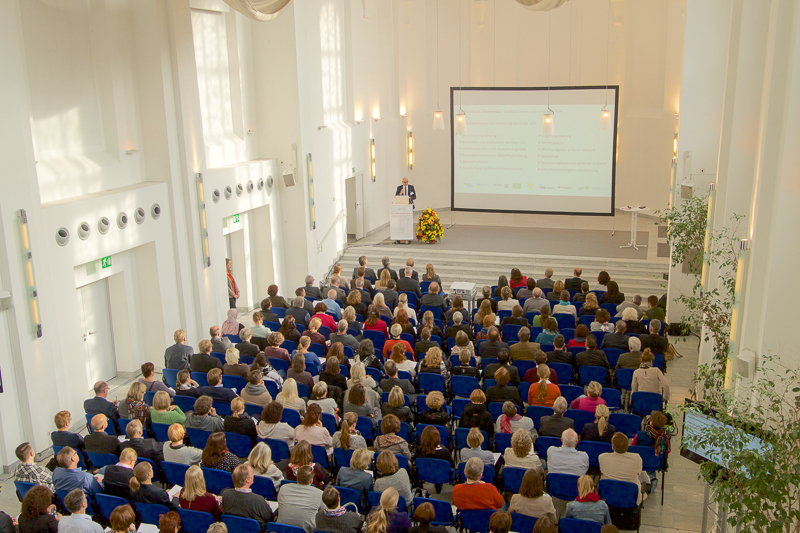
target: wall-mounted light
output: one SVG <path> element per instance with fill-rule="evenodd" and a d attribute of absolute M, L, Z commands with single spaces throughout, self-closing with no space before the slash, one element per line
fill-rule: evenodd
<path fill-rule="evenodd" d="M 382 117 L 378 116 L 374 116 L 373 118 L 375 122 L 382 120 Z"/>
<path fill-rule="evenodd" d="M 248 128 L 247 134 L 251 135 L 256 133 L 255 130 L 249 129 Z"/>
<path fill-rule="evenodd" d="M 200 220 L 201 244 L 203 255 L 203 263 L 205 267 L 210 267 L 210 259 L 208 238 L 207 221 L 205 208 L 203 179 L 201 173 L 196 173 L 196 180 L 198 204 L 198 209 Z"/>
<path fill-rule="evenodd" d="M 408 113 L 402 113 L 399 115 L 403 118 L 407 118 L 408 117 Z"/>
<path fill-rule="evenodd" d="M 367 120 L 365 119 L 359 115 L 357 115 L 355 120 L 356 124 L 361 124 L 365 122 Z"/>
<path fill-rule="evenodd" d="M 315 208 L 313 176 L 313 171 L 312 156 L 309 152 L 307 155 L 307 169 L 309 192 L 309 204 L 310 222 L 310 226 L 312 230 L 316 228 L 315 213 Z"/>
<path fill-rule="evenodd" d="M 29 307 L 32 323 L 32 329 L 37 338 L 42 336 L 42 328 L 39 314 L 38 303 L 38 295 L 33 270 L 32 257 L 26 211 L 21 208 L 17 213 L 22 251 L 24 277 L 25 279 L 25 288 L 29 303 Z"/>
<path fill-rule="evenodd" d="M 677 157 L 678 137 L 678 132 L 675 132 L 673 138 L 673 157 Z"/>
<path fill-rule="evenodd" d="M 715 214 L 716 183 L 711 183 L 709 187 L 706 230 L 704 239 L 703 254 L 704 254 L 701 275 L 701 288 L 702 292 L 706 292 L 708 288 L 709 274 L 709 265 L 711 252 L 709 248 L 712 244 L 713 221 Z"/>
<path fill-rule="evenodd" d="M 376 157 L 375 142 L 374 138 L 370 140 L 370 160 L 371 178 L 373 182 L 376 181 Z"/>
<path fill-rule="evenodd" d="M 407 166 L 408 170 L 413 170 L 413 135 L 410 130 L 407 134 Z"/>
<path fill-rule="evenodd" d="M 725 379 L 725 388 L 731 387 L 732 367 L 734 359 L 740 350 L 739 346 L 741 341 L 742 317 L 744 306 L 743 306 L 746 295 L 746 286 L 747 272 L 749 265 L 750 255 L 749 251 L 750 247 L 750 243 L 749 239 L 742 239 L 740 243 L 740 247 L 737 265 L 732 312 L 731 317 L 729 342 L 728 351 L 728 360 Z"/>
<path fill-rule="evenodd" d="M 124 152 L 128 155 L 131 155 L 139 151 L 136 149 L 128 149 Z"/>

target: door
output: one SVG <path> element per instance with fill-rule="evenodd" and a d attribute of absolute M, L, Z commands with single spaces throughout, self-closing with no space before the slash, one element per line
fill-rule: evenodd
<path fill-rule="evenodd" d="M 347 234 L 354 234 L 357 240 L 364 238 L 365 234 L 363 195 L 363 173 L 346 179 L 346 200 L 348 212 L 347 223 Z"/>
<path fill-rule="evenodd" d="M 117 376 L 116 358 L 114 348 L 110 306 L 107 280 L 104 279 L 78 288 L 78 295 L 82 316 L 83 332 L 82 336 L 85 350 L 88 383 L 92 386 L 96 381 L 108 381 Z"/>

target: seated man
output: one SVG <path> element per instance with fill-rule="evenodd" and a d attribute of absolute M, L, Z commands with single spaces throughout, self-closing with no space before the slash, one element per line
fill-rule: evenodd
<path fill-rule="evenodd" d="M 501 323 L 501 328 L 506 325 L 517 325 L 523 327 L 529 326 L 528 320 L 524 317 L 522 308 L 519 304 L 515 304 L 512 308 L 512 316 L 504 318 Z"/>
<path fill-rule="evenodd" d="M 334 311 L 336 320 L 339 321 L 342 319 L 342 310 L 338 303 L 335 302 L 337 294 L 334 289 L 329 289 L 327 293 L 327 297 L 321 301 L 326 305 L 328 311 Z"/>
<path fill-rule="evenodd" d="M 661 329 L 662 323 L 659 319 L 652 319 L 648 326 L 649 334 L 643 334 L 639 336 L 642 351 L 643 349 L 650 348 L 653 353 L 665 355 L 668 349 L 669 343 L 668 339 L 659 335 Z"/>
<path fill-rule="evenodd" d="M 212 369 L 217 368 L 221 370 L 223 366 L 221 361 L 216 357 L 210 355 L 213 348 L 213 341 L 205 340 L 206 339 L 200 341 L 199 346 L 200 353 L 192 355 L 190 362 L 191 370 L 193 372 L 198 372 L 207 373 Z"/>
<path fill-rule="evenodd" d="M 554 415 L 548 416 L 542 416 L 540 421 L 541 425 L 539 431 L 540 436 L 544 436 L 561 437 L 565 430 L 574 428 L 574 420 L 563 416 L 566 411 L 570 406 L 564 397 L 561 396 L 555 400 L 553 407 L 554 411 Z"/>
<path fill-rule="evenodd" d="M 540 312 L 542 307 L 546 305 L 549 309 L 550 305 L 548 300 L 544 297 L 544 293 L 541 288 L 537 287 L 533 292 L 533 297 L 527 299 L 523 307 L 523 312 L 526 314 L 530 312 Z"/>
<path fill-rule="evenodd" d="M 517 367 L 513 366 L 510 360 L 509 351 L 506 349 L 501 349 L 498 353 L 498 363 L 493 363 L 488 365 L 484 368 L 483 377 L 485 379 L 494 379 L 496 371 L 504 367 L 509 374 L 510 384 L 517 388 L 520 382 L 520 378 Z"/>
<path fill-rule="evenodd" d="M 572 278 L 569 278 L 564 281 L 565 289 L 568 290 L 579 290 L 585 281 L 580 277 L 582 274 L 582 268 L 576 267 L 574 270 Z"/>
<path fill-rule="evenodd" d="M 629 302 L 624 302 L 616 306 L 617 313 L 615 316 L 621 318 L 624 310 L 628 308 L 632 308 L 636 310 L 638 318 L 636 319 L 640 320 L 644 314 L 644 310 L 641 306 L 642 300 L 641 296 L 637 294 L 638 295 L 633 296 Z"/>
<path fill-rule="evenodd" d="M 360 343 L 355 337 L 347 333 L 348 322 L 342 319 L 338 321 L 336 331 L 329 336 L 329 340 L 331 345 L 337 342 L 341 343 L 345 346 L 351 347 L 354 351 L 358 350 Z"/>
<path fill-rule="evenodd" d="M 113 454 L 119 457 L 121 449 L 119 439 L 112 435 L 107 434 L 108 420 L 105 415 L 99 414 L 90 419 L 93 432 L 84 439 L 85 447 L 87 452 L 99 454 Z"/>
<path fill-rule="evenodd" d="M 378 290 L 377 292 L 383 294 L 384 298 L 384 303 L 388 306 L 393 309 L 397 306 L 399 299 L 399 295 L 396 289 L 396 280 L 390 279 L 387 283 L 387 289 Z"/>
<path fill-rule="evenodd" d="M 71 514 L 60 518 L 58 528 L 63 533 L 71 533 L 75 532 L 86 533 L 102 533 L 103 529 L 99 524 L 93 521 L 91 516 L 85 513 L 88 507 L 88 500 L 82 490 L 78 489 L 73 489 L 64 498 L 64 505 Z"/>
<path fill-rule="evenodd" d="M 212 346 L 211 352 L 222 353 L 226 353 L 227 349 L 232 347 L 231 341 L 227 337 L 223 337 L 219 326 L 213 326 L 209 329 L 211 338 L 210 341 Z M 207 372 L 210 368 L 202 371 Z M 196 370 L 192 369 L 192 371 L 199 371 L 201 370 Z M 200 345 L 202 346 L 202 340 Z M 202 353 L 202 347 L 201 348 L 200 347 Z M 263 314 L 262 319 L 263 321 Z"/>
<path fill-rule="evenodd" d="M 555 336 L 553 342 L 554 350 L 550 352 L 547 352 L 547 363 L 564 363 L 576 367 L 576 362 L 573 354 L 565 349 L 565 339 L 563 335 L 559 334 Z"/>
<path fill-rule="evenodd" d="M 264 322 L 280 322 L 280 318 L 276 314 L 271 311 L 272 303 L 270 298 L 265 298 L 260 302 L 262 318 Z M 219 353 L 224 353 L 223 351 Z"/>
<path fill-rule="evenodd" d="M 578 353 L 576 357 L 576 363 L 578 368 L 582 366 L 593 366 L 602 367 L 610 372 L 610 368 L 608 360 L 604 352 L 601 350 L 596 349 L 597 345 L 596 337 L 590 333 L 586 338 L 586 350 Z"/>
<path fill-rule="evenodd" d="M 186 420 L 184 426 L 188 428 L 198 429 L 210 432 L 224 431 L 224 422 L 223 418 L 216 415 L 211 397 L 205 395 L 198 397 L 194 404 L 194 411 L 190 411 L 186 413 Z"/>
<path fill-rule="evenodd" d="M 641 364 L 642 355 L 641 348 L 641 343 L 638 337 L 631 337 L 628 341 L 628 347 L 630 351 L 621 355 L 614 370 L 622 368 L 633 369 L 638 369 Z"/>
<path fill-rule="evenodd" d="M 363 521 L 359 513 L 347 509 L 341 506 L 339 491 L 334 487 L 330 485 L 323 491 L 322 500 L 325 508 L 317 512 L 315 523 L 315 530 L 328 533 L 359 533 L 363 525 Z"/>
<path fill-rule="evenodd" d="M 498 328 L 492 325 L 487 332 L 488 341 L 480 343 L 479 348 L 479 354 L 481 358 L 486 358 L 484 357 L 493 358 L 498 357 L 499 352 L 503 349 L 508 350 L 508 344 L 499 340 L 500 336 Z"/>
<path fill-rule="evenodd" d="M 516 292 L 516 298 L 519 300 L 531 298 L 533 297 L 533 292 L 536 287 L 536 283 L 533 277 L 526 277 L 526 287 L 521 289 Z"/>
<path fill-rule="evenodd" d="M 551 279 L 555 271 L 551 267 L 547 267 L 544 272 L 545 273 L 545 277 L 536 281 L 537 287 L 543 289 L 553 289 L 555 281 Z"/>
<path fill-rule="evenodd" d="M 628 453 L 629 442 L 627 437 L 624 433 L 616 432 L 612 438 L 612 442 L 613 452 L 600 454 L 599 458 L 599 462 L 601 473 L 601 479 L 608 479 L 631 482 L 642 487 L 650 482 L 648 474 L 642 470 L 642 460 L 641 456 L 635 453 Z M 641 503 L 647 496 L 640 491 L 637 499 L 637 503 Z"/>
<path fill-rule="evenodd" d="M 305 299 L 306 295 L 305 288 L 301 287 L 295 290 L 295 296 L 303 299 L 303 309 L 313 315 L 314 309 L 314 302 Z"/>
<path fill-rule="evenodd" d="M 463 331 L 467 336 L 470 341 L 473 340 L 473 331 L 469 324 L 463 323 L 463 314 L 460 312 L 456 312 L 452 314 L 453 325 L 448 327 L 445 332 L 445 339 L 451 337 L 455 337 L 459 331 Z"/>
<path fill-rule="evenodd" d="M 91 468 L 91 464 L 88 460 L 88 457 L 85 452 L 85 446 L 84 439 L 80 434 L 68 432 L 71 424 L 71 413 L 67 411 L 61 411 L 56 414 L 54 419 L 57 431 L 51 433 L 51 439 L 54 446 L 61 447 L 67 446 L 71 447 L 77 451 L 82 455 L 83 461 L 87 468 Z"/>
<path fill-rule="evenodd" d="M 420 306 L 439 307 L 444 315 L 446 309 L 446 305 L 443 297 L 439 294 L 440 288 L 437 282 L 431 282 L 429 285 L 427 294 L 423 295 L 420 301 Z"/>
<path fill-rule="evenodd" d="M 214 368 L 207 373 L 207 380 L 209 385 L 188 390 L 188 395 L 196 397 L 205 395 L 210 397 L 214 401 L 228 403 L 238 396 L 232 389 L 224 388 L 222 382 L 222 369 Z"/>
<path fill-rule="evenodd" d="M 140 420 L 136 419 L 127 424 L 126 432 L 129 440 L 120 444 L 121 449 L 133 448 L 137 453 L 137 456 L 149 459 L 159 464 L 163 459 L 163 443 L 151 438 L 143 439 L 143 427 Z"/>
<path fill-rule="evenodd" d="M 394 386 L 399 386 L 405 394 L 415 394 L 415 389 L 412 383 L 406 379 L 401 379 L 397 377 L 398 370 L 396 363 L 392 360 L 387 360 L 384 366 L 384 370 L 387 377 L 381 380 L 380 387 L 383 392 L 390 392 Z"/>
<path fill-rule="evenodd" d="M 423 327 L 421 331 L 420 336 L 420 340 L 415 343 L 414 348 L 414 352 L 417 357 L 417 360 L 421 360 L 419 356 L 428 352 L 428 350 L 434 347 L 439 347 L 439 344 L 436 342 L 431 340 L 431 328 L 427 327 Z"/>
<path fill-rule="evenodd" d="M 64 447 L 58 453 L 56 459 L 59 466 L 54 471 L 52 475 L 53 485 L 56 491 L 70 491 L 76 488 L 81 489 L 88 494 L 91 495 L 104 492 L 97 479 L 87 472 L 78 468 L 79 455 L 76 450 L 70 447 Z"/>
<path fill-rule="evenodd" d="M 303 287 L 307 296 L 319 299 L 323 298 L 319 288 L 314 286 L 314 282 L 315 280 L 313 276 L 307 275 L 305 279 L 305 286 Z"/>
<path fill-rule="evenodd" d="M 286 316 L 290 316 L 294 317 L 296 325 L 301 325 L 306 328 L 310 319 L 311 313 L 304 308 L 305 300 L 303 297 L 297 296 L 292 301 L 292 305 L 286 312 Z"/>
<path fill-rule="evenodd" d="M 511 346 L 509 350 L 512 361 L 523 360 L 535 360 L 535 353 L 541 349 L 540 344 L 534 342 L 530 342 L 531 333 L 529 327 L 521 327 L 518 333 L 519 342 Z"/>
<path fill-rule="evenodd" d="M 460 510 L 492 509 L 497 510 L 501 509 L 504 504 L 504 499 L 493 484 L 482 481 L 484 466 L 483 461 L 478 457 L 472 457 L 466 461 L 465 472 L 466 482 L 461 484 L 455 485 L 453 489 L 453 504 Z"/>
<path fill-rule="evenodd" d="M 14 481 L 44 485 L 52 491 L 50 492 L 56 492 L 53 485 L 51 472 L 47 469 L 35 464 L 35 453 L 30 443 L 26 442 L 19 445 L 15 450 L 15 454 L 20 463 L 15 469 L 14 474 Z"/>
<path fill-rule="evenodd" d="M 155 365 L 151 362 L 147 362 L 141 365 L 142 378 L 139 379 L 139 382 L 146 386 L 146 391 L 157 392 L 162 391 L 167 393 L 171 397 L 175 396 L 175 391 L 169 387 L 162 381 L 155 379 Z"/>
<path fill-rule="evenodd" d="M 116 434 L 120 434 L 117 425 L 117 421 L 120 417 L 117 407 L 118 400 L 111 401 L 107 400 L 107 396 L 109 388 L 106 382 L 102 381 L 98 381 L 94 386 L 95 397 L 90 399 L 85 400 L 84 405 L 85 412 L 92 415 L 103 414 L 113 422 Z"/>
<path fill-rule="evenodd" d="M 104 493 L 109 495 L 131 500 L 132 498 L 129 482 L 134 476 L 133 469 L 138 459 L 136 451 L 132 448 L 128 447 L 121 451 L 119 460 L 116 464 L 107 466 L 104 473 L 103 483 L 104 487 Z"/>
<path fill-rule="evenodd" d="M 254 357 L 261 351 L 258 346 L 250 342 L 252 338 L 252 333 L 249 328 L 245 328 L 240 331 L 239 335 L 242 341 L 235 346 L 239 352 L 239 356 Z"/>
<path fill-rule="evenodd" d="M 547 465 L 548 473 L 567 474 L 579 476 L 587 474 L 589 466 L 589 458 L 587 453 L 576 449 L 579 440 L 578 435 L 573 429 L 567 429 L 561 434 L 562 447 L 551 446 L 547 449 Z"/>
<path fill-rule="evenodd" d="M 654 295 L 650 295 L 647 300 L 648 308 L 643 314 L 643 318 L 646 319 L 664 321 L 666 317 L 664 309 L 658 306 L 659 301 L 658 297 Z M 640 321 L 642 317 L 639 317 Z"/>
<path fill-rule="evenodd" d="M 256 520 L 263 532 L 266 528 L 266 524 L 275 520 L 271 507 L 263 497 L 252 492 L 251 487 L 254 480 L 254 474 L 252 468 L 246 463 L 235 468 L 232 475 L 233 487 L 224 489 L 221 494 L 223 513 Z"/>
<path fill-rule="evenodd" d="M 581 284 L 580 288 L 581 292 L 575 295 L 572 300 L 574 302 L 586 302 L 586 297 L 589 292 L 589 283 L 584 281 Z"/>
<path fill-rule="evenodd" d="M 184 330 L 180 329 L 174 332 L 175 344 L 169 347 L 165 350 L 165 368 L 181 370 L 190 368 L 190 359 L 195 350 L 190 346 L 186 345 L 186 334 Z"/>
<path fill-rule="evenodd" d="M 630 337 L 626 335 L 627 325 L 624 321 L 620 320 L 615 325 L 615 333 L 607 333 L 604 337 L 600 347 L 602 349 L 618 349 L 627 350 Z"/>
<path fill-rule="evenodd" d="M 297 483 L 284 485 L 278 495 L 279 512 L 277 522 L 283 524 L 304 528 L 307 533 L 313 533 L 315 529 L 315 519 L 318 513 L 325 510 L 325 506 L 322 500 L 323 491 L 311 484 L 314 478 L 314 471 L 311 466 L 303 465 L 297 469 Z"/>

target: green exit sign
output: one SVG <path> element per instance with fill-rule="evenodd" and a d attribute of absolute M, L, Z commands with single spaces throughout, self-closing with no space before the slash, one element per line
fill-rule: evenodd
<path fill-rule="evenodd" d="M 235 214 L 234 216 L 233 214 L 233 222 L 235 223 L 239 223 L 240 219 L 240 215 L 239 214 Z"/>
<path fill-rule="evenodd" d="M 101 259 L 101 265 L 103 269 L 110 267 L 112 264 L 111 256 L 108 256 Z"/>

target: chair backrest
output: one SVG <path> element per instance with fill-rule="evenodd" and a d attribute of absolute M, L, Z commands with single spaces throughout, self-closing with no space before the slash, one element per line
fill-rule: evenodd
<path fill-rule="evenodd" d="M 605 354 L 611 368 L 615 368 L 618 361 L 620 357 L 625 351 L 625 350 L 613 348 L 604 348 L 603 351 Z M 598 338 L 598 347 L 601 343 Z"/>
<path fill-rule="evenodd" d="M 572 501 L 578 497 L 578 487 L 577 483 L 580 476 L 568 474 L 549 473 L 546 478 L 548 486 L 548 492 L 553 496 L 566 501 Z"/>
<path fill-rule="evenodd" d="M 652 392 L 637 391 L 632 393 L 631 398 L 631 409 L 633 413 L 641 415 L 648 415 L 653 411 L 661 411 L 663 407 L 663 396 L 660 394 Z"/>
<path fill-rule="evenodd" d="M 236 389 L 237 392 L 241 392 L 245 388 L 247 384 L 246 380 L 240 376 L 232 375 L 223 375 L 222 378 L 223 387 L 232 389 Z"/>
<path fill-rule="evenodd" d="M 202 372 L 191 372 L 191 379 L 198 383 L 198 386 L 202 387 L 205 386 L 209 386 L 207 378 L 207 374 Z"/>
<path fill-rule="evenodd" d="M 325 447 L 320 445 L 312 445 L 312 453 L 314 462 L 319 463 L 322 467 L 327 469 L 331 467 Z"/>
<path fill-rule="evenodd" d="M 494 451 L 499 453 L 503 453 L 505 449 L 511 447 L 511 437 L 514 435 L 511 433 L 495 433 L 494 440 L 494 444 L 495 446 Z"/>
<path fill-rule="evenodd" d="M 368 502 L 371 507 L 379 507 L 380 505 L 381 492 L 371 491 L 368 494 Z M 399 496 L 397 508 L 400 509 L 407 509 L 406 499 L 402 496 Z"/>
<path fill-rule="evenodd" d="M 261 533 L 262 531 L 259 522 L 253 519 L 230 515 L 223 514 L 221 518 L 223 523 L 226 525 L 229 532 L 244 533 Z M 273 526 L 273 529 L 268 529 L 268 531 L 279 531 L 282 533 L 305 533 L 303 528 L 298 528 L 291 526 L 280 526 L 288 529 L 274 529 L 280 525 L 270 521 L 267 526 Z"/>
<path fill-rule="evenodd" d="M 165 461 L 161 461 L 161 468 L 165 475 L 168 483 L 172 485 L 178 485 L 183 486 L 185 483 L 185 476 L 186 472 L 189 468 L 189 465 Z"/>
<path fill-rule="evenodd" d="M 287 362 L 280 358 L 268 358 L 269 364 L 277 371 L 282 371 L 285 373 L 288 371 L 289 365 Z"/>
<path fill-rule="evenodd" d="M 18 481 L 14 481 L 15 486 L 18 494 L 18 498 L 22 501 L 25 497 L 28 491 L 37 484 Z"/>
<path fill-rule="evenodd" d="M 554 414 L 554 410 L 552 407 L 532 405 L 526 409 L 526 416 L 530 417 L 533 421 L 536 429 L 539 429 L 541 425 L 541 417 L 546 416 L 551 416 Z M 527 393 L 525 397 L 527 400 Z"/>
<path fill-rule="evenodd" d="M 472 428 L 455 428 L 456 449 L 459 450 L 469 447 L 467 443 L 467 437 L 471 429 Z M 480 447 L 482 450 L 486 450 L 489 442 L 489 438 L 487 433 L 485 431 L 481 430 L 484 439 Z"/>
<path fill-rule="evenodd" d="M 215 401 L 211 403 L 217 415 L 222 416 L 228 416 L 232 415 L 232 411 L 231 406 L 229 402 L 219 402 Z"/>
<path fill-rule="evenodd" d="M 579 397 L 584 394 L 583 387 L 572 385 L 562 385 L 559 382 L 559 387 L 561 391 L 561 395 L 567 400 L 568 404 L 570 404 Z M 560 381 L 560 375 L 559 378 Z"/>
<path fill-rule="evenodd" d="M 563 363 L 548 363 L 547 365 L 551 371 L 555 371 L 558 377 L 559 385 L 560 386 L 563 384 L 569 384 L 573 382 L 573 375 L 574 371 L 573 367 L 569 364 Z"/>
<path fill-rule="evenodd" d="M 290 426 L 294 428 L 298 426 L 301 422 L 301 418 L 300 413 L 296 410 L 288 408 L 284 408 L 282 412 L 281 422 L 287 423 Z"/>
<path fill-rule="evenodd" d="M 512 520 L 512 530 L 516 533 L 531 533 L 538 520 L 537 518 L 517 513 L 510 513 Z"/>
<path fill-rule="evenodd" d="M 171 387 L 174 389 L 177 385 L 177 375 L 180 370 L 174 369 L 169 369 L 165 368 L 162 370 L 162 374 L 167 386 Z"/>
<path fill-rule="evenodd" d="M 215 521 L 214 517 L 211 513 L 182 509 L 178 509 L 183 528 L 188 533 L 206 533 L 208 529 Z"/>
<path fill-rule="evenodd" d="M 272 501 L 276 501 L 276 494 L 273 480 L 270 477 L 255 475 L 253 484 L 251 488 L 254 493 L 258 494 L 268 500 Z"/>
<path fill-rule="evenodd" d="M 241 343 L 242 341 L 239 335 L 227 334 L 225 334 L 222 336 L 228 338 L 233 345 L 235 345 Z"/>
<path fill-rule="evenodd" d="M 620 409 L 621 399 L 621 391 L 612 388 L 608 388 L 604 387 L 601 393 L 601 398 L 605 400 L 610 411 L 615 411 Z"/>
<path fill-rule="evenodd" d="M 319 367 L 316 363 L 308 361 L 305 364 L 305 371 L 310 373 L 312 377 L 318 376 L 319 374 Z"/>
<path fill-rule="evenodd" d="M 536 363 L 532 360 L 526 360 L 523 359 L 519 360 L 514 360 L 513 365 L 517 367 L 520 377 L 524 377 L 527 371 L 531 369 L 536 368 Z"/>
<path fill-rule="evenodd" d="M 153 400 L 156 393 L 156 391 L 145 391 L 143 399 L 148 406 L 152 407 Z"/>
<path fill-rule="evenodd" d="M 580 441 L 577 448 L 580 451 L 586 452 L 589 457 L 590 466 L 599 466 L 599 455 L 603 453 L 608 453 L 613 452 L 613 448 L 610 443 L 594 441 Z"/>
<path fill-rule="evenodd" d="M 578 409 L 568 409 L 564 415 L 564 416 L 573 420 L 575 430 L 579 435 L 585 424 L 589 424 L 595 422 L 595 415 L 591 412 Z"/>
<path fill-rule="evenodd" d="M 639 416 L 631 414 L 619 413 L 611 413 L 609 417 L 609 423 L 615 427 L 616 431 L 623 433 L 631 439 L 641 429 L 642 420 Z"/>
<path fill-rule="evenodd" d="M 179 407 L 185 413 L 194 409 L 194 403 L 197 399 L 190 396 L 176 395 L 173 398 L 173 403 Z"/>
<path fill-rule="evenodd" d="M 459 398 L 455 398 L 451 401 L 451 405 L 453 412 L 453 416 L 457 419 L 461 417 L 463 413 L 466 406 L 472 402 L 468 399 Z M 454 376 L 450 378 L 452 382 L 452 379 L 457 376 Z"/>
<path fill-rule="evenodd" d="M 355 449 L 350 449 L 346 450 L 336 447 L 338 448 L 334 448 L 334 460 L 336 468 L 339 469 L 345 467 L 349 467 L 351 459 Z"/>
<path fill-rule="evenodd" d="M 366 368 L 366 372 L 369 377 L 372 377 L 375 382 L 378 383 L 382 380 L 382 375 L 381 371 L 373 367 L 369 366 Z"/>
<path fill-rule="evenodd" d="M 137 502 L 136 505 L 136 510 L 140 515 L 144 524 L 152 524 L 158 526 L 159 522 L 159 516 L 166 514 L 171 510 L 164 505 L 143 503 Z"/>
<path fill-rule="evenodd" d="M 448 461 L 439 459 L 423 458 L 416 458 L 416 465 L 419 478 L 424 481 L 435 484 L 450 484 L 453 480 L 453 470 Z"/>
<path fill-rule="evenodd" d="M 631 390 L 632 386 L 632 381 L 634 369 L 621 368 L 617 370 L 615 374 L 618 388 L 625 390 Z"/>
<path fill-rule="evenodd" d="M 440 307 L 430 306 L 426 306 L 421 306 L 419 316 L 422 317 L 426 311 L 431 311 L 433 315 L 435 320 L 437 319 L 441 320 L 442 311 Z"/>
<path fill-rule="evenodd" d="M 502 410 L 503 410 L 504 402 L 492 402 L 488 404 L 488 409 L 494 420 L 496 422 L 503 413 Z M 517 413 L 519 412 L 519 408 L 517 406 Z M 490 387 L 486 386 L 487 390 Z"/>
<path fill-rule="evenodd" d="M 328 431 L 331 436 L 336 432 L 336 428 L 337 424 L 335 416 L 329 413 L 321 413 L 321 420 L 323 425 Z"/>
<path fill-rule="evenodd" d="M 94 497 L 102 516 L 109 520 L 112 512 L 119 506 L 124 505 L 128 505 L 129 503 L 125 498 L 98 493 Z"/>
<path fill-rule="evenodd" d="M 607 380 L 608 372 L 604 367 L 596 366 L 579 366 L 579 383 L 584 386 L 588 385 L 591 381 L 595 381 L 605 386 Z"/>
<path fill-rule="evenodd" d="M 126 430 L 127 426 L 131 421 L 131 419 L 121 418 L 117 420 L 117 424 L 121 433 L 124 435 L 126 434 Z"/>
<path fill-rule="evenodd" d="M 113 454 L 99 454 L 91 452 L 87 452 L 87 456 L 92 463 L 94 467 L 101 468 L 105 466 L 116 464 L 118 462 L 118 458 Z"/>
<path fill-rule="evenodd" d="M 496 511 L 493 509 L 482 509 L 478 510 L 465 510 L 459 511 L 462 527 L 475 533 L 489 533 L 489 521 L 491 517 Z"/>
<path fill-rule="evenodd" d="M 628 447 L 628 453 L 635 453 L 641 456 L 643 463 L 642 470 L 648 472 L 660 471 L 663 467 L 663 454 L 656 455 L 654 452 L 654 448 L 650 446 L 641 446 L 637 445 Z"/>
<path fill-rule="evenodd" d="M 604 499 L 609 506 L 620 508 L 634 508 L 638 507 L 637 500 L 641 488 L 638 484 L 630 482 L 607 479 L 601 479 L 599 485 L 600 496 Z"/>
<path fill-rule="evenodd" d="M 537 454 L 542 458 L 546 460 L 547 456 L 547 449 L 552 446 L 558 447 L 561 446 L 561 439 L 557 437 L 540 436 L 536 441 Z"/>
<path fill-rule="evenodd" d="M 422 372 L 418 374 L 418 380 L 420 388 L 424 393 L 435 391 L 439 391 L 445 394 L 445 380 L 442 375 L 428 372 Z"/>
<path fill-rule="evenodd" d="M 169 442 L 168 434 L 168 430 L 170 426 L 169 424 L 156 423 L 152 423 L 152 427 L 155 434 L 156 440 L 160 442 Z"/>
<path fill-rule="evenodd" d="M 373 330 L 366 330 L 366 328 L 363 332 L 363 338 L 371 340 L 376 348 L 383 348 L 386 341 L 386 337 L 382 332 Z"/>
<path fill-rule="evenodd" d="M 228 450 L 239 458 L 247 458 L 252 448 L 252 442 L 250 437 L 237 433 L 225 432 L 225 434 Z"/>
<path fill-rule="evenodd" d="M 231 473 L 226 471 L 201 467 L 206 481 L 207 490 L 213 494 L 219 495 L 226 488 L 233 487 Z"/>
<path fill-rule="evenodd" d="M 289 459 L 290 455 L 290 451 L 288 445 L 285 441 L 275 439 L 271 439 L 263 439 L 262 441 L 269 446 L 272 452 L 272 458 L 275 463 L 279 462 L 285 459 Z"/>
<path fill-rule="evenodd" d="M 440 441 L 442 446 L 449 449 L 449 432 L 447 427 L 436 425 L 430 425 L 433 427 L 439 431 L 440 435 Z M 420 440 L 423 431 L 430 424 L 418 424 L 415 429 L 417 440 Z"/>
<path fill-rule="evenodd" d="M 526 468 L 512 467 L 504 467 L 502 472 L 505 490 L 514 493 L 519 493 L 523 477 L 527 470 Z"/>
<path fill-rule="evenodd" d="M 285 318 L 286 313 L 286 309 L 279 307 L 271 307 L 269 311 L 276 315 L 280 318 Z"/>
<path fill-rule="evenodd" d="M 562 533 L 598 533 L 602 530 L 603 524 L 593 521 L 583 520 L 568 518 L 562 518 L 559 522 L 559 527 Z"/>
<path fill-rule="evenodd" d="M 332 485 L 339 493 L 340 501 L 340 505 L 344 506 L 345 504 L 350 503 L 355 504 L 360 513 L 363 509 L 361 493 L 357 490 L 350 488 Z"/>
<path fill-rule="evenodd" d="M 571 329 L 575 327 L 576 318 L 572 314 L 566 313 L 559 313 L 552 316 L 557 320 L 559 330 L 564 329 Z"/>
<path fill-rule="evenodd" d="M 465 398 L 469 398 L 472 392 L 480 387 L 478 379 L 470 376 L 451 376 L 451 387 L 454 395 Z"/>
<path fill-rule="evenodd" d="M 443 501 L 430 498 L 415 497 L 413 501 L 414 510 L 424 503 L 429 503 L 434 506 L 435 513 L 435 517 L 431 524 L 434 525 L 454 526 L 454 517 L 451 504 Z"/>
<path fill-rule="evenodd" d="M 210 432 L 195 428 L 186 428 L 186 433 L 193 447 L 201 449 L 205 448 L 207 441 L 211 434 Z"/>
<path fill-rule="evenodd" d="M 373 440 L 375 435 L 374 430 L 374 426 L 371 418 L 359 416 L 356 424 L 356 428 L 366 440 Z"/>

